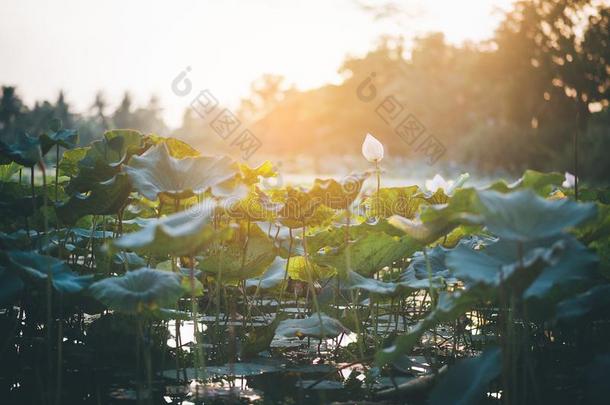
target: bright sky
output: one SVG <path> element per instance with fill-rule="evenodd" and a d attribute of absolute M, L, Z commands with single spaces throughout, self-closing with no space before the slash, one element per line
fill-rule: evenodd
<path fill-rule="evenodd" d="M 103 90 L 112 109 L 118 104 L 125 90 L 130 90 L 137 104 L 145 104 L 152 93 L 160 97 L 168 124 L 179 126 L 182 112 L 193 97 L 179 97 L 171 92 L 171 81 L 187 66 L 192 67 L 189 76 L 195 91 L 209 89 L 222 103 L 235 106 L 240 98 L 248 94 L 250 83 L 264 73 L 280 74 L 301 90 L 340 80 L 336 72 L 346 55 L 362 55 L 372 48 L 381 34 L 403 34 L 407 38 L 430 31 L 442 31 L 452 43 L 489 38 L 501 18 L 500 9 L 507 9 L 512 0 L 447 0 L 441 1 L 411 0 L 395 1 L 405 6 L 409 15 L 398 23 L 390 20 L 377 21 L 358 6 L 356 0 L 187 0 L 156 2 L 148 0 L 107 0 L 101 1 L 67 0 L 47 1 L 25 0 L 0 0 L 0 84 L 17 86 L 19 93 L 29 105 L 39 99 L 56 99 L 59 89 L 64 89 L 68 100 L 79 113 L 91 106 L 96 90 Z"/>

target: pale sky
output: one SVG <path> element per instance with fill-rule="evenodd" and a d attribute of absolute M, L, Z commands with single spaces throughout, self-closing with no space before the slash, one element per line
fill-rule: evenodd
<path fill-rule="evenodd" d="M 119 103 L 124 91 L 130 90 L 136 104 L 145 104 L 153 93 L 160 97 L 169 126 L 179 126 L 182 113 L 192 97 L 179 97 L 171 92 L 171 81 L 188 65 L 191 69 L 189 76 L 195 91 L 208 89 L 224 104 L 236 106 L 240 98 L 248 94 L 250 83 L 265 73 L 280 74 L 301 90 L 340 80 L 337 71 L 346 55 L 363 55 L 374 46 L 381 34 L 403 34 L 407 39 L 430 31 L 443 31 L 450 42 L 458 44 L 465 40 L 480 40 L 490 37 L 501 18 L 500 10 L 508 9 L 512 0 L 447 0 L 439 1 L 411 0 L 395 1 L 404 5 L 409 15 L 399 21 L 378 20 L 358 7 L 355 0 L 180 0 L 176 1 L 116 0 L 93 1 L 77 0 L 0 0 L 0 84 L 17 86 L 19 94 L 30 105 L 36 100 L 46 99 L 55 100 L 60 89 L 64 89 L 68 101 L 76 112 L 86 111 L 98 90 L 103 90 L 112 110 Z"/>

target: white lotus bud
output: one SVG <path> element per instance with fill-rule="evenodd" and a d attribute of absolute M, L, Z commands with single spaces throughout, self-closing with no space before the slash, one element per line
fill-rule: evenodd
<path fill-rule="evenodd" d="M 574 175 L 568 172 L 565 172 L 565 179 L 563 183 L 562 182 L 562 187 L 567 188 L 572 188 L 575 186 L 576 178 Z"/>
<path fill-rule="evenodd" d="M 367 133 L 364 141 L 362 145 L 362 154 L 369 162 L 376 163 L 380 162 L 383 158 L 384 154 L 384 149 L 382 143 L 378 141 L 375 137 Z"/>

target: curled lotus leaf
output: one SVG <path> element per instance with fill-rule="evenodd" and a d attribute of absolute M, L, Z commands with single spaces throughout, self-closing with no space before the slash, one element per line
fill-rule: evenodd
<path fill-rule="evenodd" d="M 376 231 L 365 234 L 349 241 L 349 252 L 351 259 L 351 265 L 349 270 L 353 270 L 362 275 L 369 275 L 387 266 L 391 265 L 396 261 L 404 257 L 409 256 L 421 248 L 421 244 L 409 236 L 393 236 L 381 231 Z M 333 249 L 322 249 L 315 254 L 311 255 L 312 260 L 317 264 L 321 266 L 331 266 L 338 270 L 340 274 L 344 274 L 347 270 L 345 260 L 345 250 L 347 246 L 345 242 L 338 247 Z"/>
<path fill-rule="evenodd" d="M 172 254 L 178 256 L 187 256 L 195 252 L 208 242 L 214 239 L 217 234 L 212 225 L 212 219 L 218 203 L 212 199 L 208 199 L 186 210 L 157 219 L 146 222 L 141 230 L 124 235 L 112 242 L 116 248 L 161 255 Z"/>
<path fill-rule="evenodd" d="M 13 141 L 9 143 L 0 140 L 0 157 L 3 164 L 13 161 L 23 166 L 32 167 L 39 163 L 42 159 L 43 154 L 39 137 L 33 137 L 26 133 L 18 133 Z"/>
<path fill-rule="evenodd" d="M 76 273 L 64 262 L 54 257 L 39 254 L 35 252 L 21 251 L 10 251 L 6 253 L 13 268 L 24 276 L 29 277 L 34 280 L 47 280 L 50 275 L 52 283 L 55 290 L 62 293 L 76 293 L 87 287 L 91 281 L 93 275 L 81 276 Z"/>
<path fill-rule="evenodd" d="M 541 196 L 548 196 L 553 190 L 561 185 L 564 179 L 564 175 L 557 172 L 545 173 L 532 170 L 526 170 L 522 176 L 522 177 L 513 183 L 509 184 L 502 180 L 497 181 L 486 188 L 486 190 L 492 190 L 505 193 L 522 189 L 530 189 Z"/>
<path fill-rule="evenodd" d="M 77 130 L 73 129 L 60 129 L 56 131 L 50 131 L 41 135 L 40 138 L 43 154 L 45 154 L 54 146 L 60 146 L 67 149 L 71 149 L 75 148 L 78 143 L 78 134 Z"/>
<path fill-rule="evenodd" d="M 236 163 L 230 158 L 225 156 L 219 157 L 200 156 L 177 159 L 171 155 L 167 144 L 162 143 L 151 148 L 142 155 L 132 157 L 128 165 L 124 166 L 124 170 L 129 176 L 135 189 L 143 196 L 152 201 L 157 200 L 161 194 L 174 199 L 181 199 L 190 197 L 197 194 L 201 194 L 213 188 L 236 177 L 238 170 Z"/>
<path fill-rule="evenodd" d="M 245 184 L 252 185 L 258 182 L 260 178 L 268 178 L 277 176 L 277 172 L 273 164 L 269 161 L 265 161 L 258 166 L 253 168 L 252 168 L 246 164 L 239 164 L 239 168 L 242 180 Z"/>
<path fill-rule="evenodd" d="M 162 307 L 174 305 L 184 292 L 179 276 L 173 273 L 147 268 L 142 268 L 137 270 L 130 271 L 121 276 L 107 278 L 92 284 L 89 289 L 93 296 L 108 307 L 114 310 L 129 313 L 140 313 L 146 310 L 152 310 Z"/>
<path fill-rule="evenodd" d="M 58 216 L 64 223 L 73 224 L 80 218 L 86 215 L 106 215 L 115 214 L 125 205 L 131 191 L 131 186 L 126 174 L 119 173 L 111 179 L 92 185 L 91 190 L 86 194 L 76 193 L 67 200 L 56 207 L 56 211 Z"/>
<path fill-rule="evenodd" d="M 302 338 L 306 337 L 329 338 L 333 338 L 338 336 L 343 333 L 350 333 L 349 329 L 343 326 L 341 322 L 323 313 L 314 313 L 308 317 L 303 319 L 286 319 L 279 324 L 276 330 L 276 336 L 287 337 L 297 337 Z"/>
<path fill-rule="evenodd" d="M 363 183 L 369 175 L 368 173 L 355 173 L 345 177 L 338 181 L 334 179 L 315 179 L 313 186 L 309 193 L 314 200 L 318 200 L 324 205 L 333 209 L 346 209 L 356 198 L 360 192 Z"/>
<path fill-rule="evenodd" d="M 105 133 L 103 138 L 92 143 L 84 152 L 79 148 L 64 153 L 60 167 L 67 169 L 72 178 L 67 188 L 67 192 L 87 192 L 97 183 L 108 180 L 119 173 L 122 164 L 126 162 L 131 155 L 140 153 L 145 149 L 144 138 L 140 132 L 133 130 L 112 130 Z M 76 175 L 73 174 L 76 169 Z"/>

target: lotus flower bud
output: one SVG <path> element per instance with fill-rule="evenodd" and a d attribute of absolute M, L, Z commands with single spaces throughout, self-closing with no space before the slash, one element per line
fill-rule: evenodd
<path fill-rule="evenodd" d="M 380 162 L 383 158 L 384 154 L 384 149 L 382 144 L 375 137 L 370 134 L 367 134 L 363 143 L 362 148 L 362 154 L 369 162 L 376 163 Z"/>

